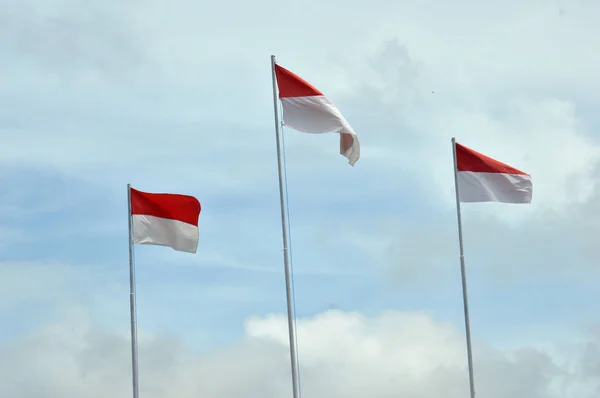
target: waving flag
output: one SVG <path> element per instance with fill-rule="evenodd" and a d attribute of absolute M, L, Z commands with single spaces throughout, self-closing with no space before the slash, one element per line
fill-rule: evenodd
<path fill-rule="evenodd" d="M 287 69 L 275 64 L 275 70 L 279 95 L 282 105 L 284 124 L 298 131 L 308 133 L 340 133 L 340 153 L 347 158 L 352 166 L 357 162 L 360 156 L 360 145 L 356 134 L 335 105 L 316 88 Z"/>
<path fill-rule="evenodd" d="M 133 228 L 132 239 L 134 243 L 167 246 L 179 251 L 192 253 L 196 252 L 199 238 L 198 223 L 201 207 L 200 203 L 195 197 L 177 194 L 155 193 L 149 193 L 130 188 L 132 226 Z"/>
<path fill-rule="evenodd" d="M 458 176 L 458 188 L 460 202 L 495 202 L 527 204 L 532 202 L 532 183 L 531 176 L 515 168 L 475 151 L 455 142 L 457 172 Z"/>

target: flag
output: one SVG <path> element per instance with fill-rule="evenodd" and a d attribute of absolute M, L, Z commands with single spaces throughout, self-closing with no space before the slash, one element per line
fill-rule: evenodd
<path fill-rule="evenodd" d="M 491 202 L 514 203 L 531 203 L 532 195 L 532 185 L 531 176 L 515 168 L 477 152 L 458 143 L 455 143 L 457 175 L 457 186 L 460 202 Z"/>
<path fill-rule="evenodd" d="M 167 246 L 179 251 L 192 253 L 196 252 L 199 238 L 198 223 L 201 207 L 200 203 L 195 197 L 177 194 L 155 193 L 149 193 L 130 188 L 131 212 L 133 231 L 132 238 L 134 243 Z"/>
<path fill-rule="evenodd" d="M 340 133 L 340 153 L 347 158 L 352 166 L 357 162 L 360 156 L 360 145 L 356 134 L 335 105 L 317 89 L 307 82 L 287 69 L 275 64 L 275 70 L 279 95 L 282 105 L 284 124 L 298 131 L 308 133 Z"/>

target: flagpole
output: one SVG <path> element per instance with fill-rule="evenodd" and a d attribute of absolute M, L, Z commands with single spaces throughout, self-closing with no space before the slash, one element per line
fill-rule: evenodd
<path fill-rule="evenodd" d="M 133 392 L 133 398 L 139 398 L 138 369 L 138 353 L 137 330 L 136 304 L 135 295 L 135 277 L 134 258 L 132 232 L 132 217 L 131 194 L 131 185 L 127 183 L 128 211 L 129 248 L 129 260 L 130 282 L 130 311 L 131 333 L 132 368 Z"/>
<path fill-rule="evenodd" d="M 451 139 L 453 152 L 454 176 L 456 201 L 459 243 L 462 287 L 464 314 L 466 337 L 467 353 L 469 377 L 470 391 L 470 397 L 475 398 L 474 374 L 473 367 L 472 352 L 470 324 L 467 289 L 466 272 L 463 239 L 461 210 L 458 186 L 458 171 L 456 151 L 456 141 L 454 137 Z"/>
<path fill-rule="evenodd" d="M 293 309 L 293 300 L 291 282 L 291 268 L 289 259 L 287 221 L 286 217 L 284 193 L 283 174 L 282 158 L 281 154 L 280 125 L 278 110 L 277 85 L 275 69 L 276 61 L 275 56 L 271 55 L 272 82 L 273 88 L 273 99 L 277 155 L 280 203 L 282 228 L 283 246 L 284 265 L 287 303 L 287 313 L 290 351 L 293 392 L 293 398 L 299 398 L 299 377 L 296 344 L 296 339 Z"/>

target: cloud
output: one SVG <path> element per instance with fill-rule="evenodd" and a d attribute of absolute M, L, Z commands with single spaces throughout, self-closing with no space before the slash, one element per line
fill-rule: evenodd
<path fill-rule="evenodd" d="M 413 59 L 404 45 L 393 39 L 383 44 L 380 51 L 371 58 L 372 67 L 364 71 L 365 80 L 357 92 L 347 96 L 351 116 L 362 115 L 358 130 L 365 130 L 362 141 L 367 148 L 364 152 L 373 151 L 376 155 L 379 172 L 385 174 L 392 170 L 404 177 L 408 174 L 432 194 L 441 196 L 448 206 L 454 201 L 450 137 L 457 137 L 458 141 L 475 149 L 524 170 L 533 176 L 535 188 L 533 209 L 558 209 L 586 200 L 591 193 L 593 167 L 599 160 L 600 148 L 589 135 L 592 127 L 586 123 L 587 115 L 579 112 L 576 97 L 516 93 L 504 94 L 494 100 L 498 92 L 481 90 L 474 95 L 469 92 L 438 92 L 418 77 L 431 65 Z"/>
<path fill-rule="evenodd" d="M 598 396 L 598 332 L 584 333 L 597 319 L 598 207 L 597 174 L 599 161 L 597 79 L 600 60 L 593 52 L 599 5 L 590 0 L 564 6 L 511 1 L 490 5 L 468 0 L 415 4 L 408 2 L 309 1 L 283 6 L 275 1 L 214 3 L 149 1 L 15 1 L 0 0 L 0 72 L 8 77 L 0 87 L 0 160 L 1 316 L 5 326 L 0 343 L 1 395 L 31 397 L 100 397 L 130 394 L 125 183 L 150 191 L 168 191 L 195 194 L 202 200 L 200 253 L 191 259 L 161 248 L 137 248 L 143 397 L 241 396 L 267 398 L 291 395 L 283 294 L 281 243 L 272 112 L 270 55 L 317 86 L 336 103 L 361 137 L 363 158 L 351 169 L 338 152 L 338 137 L 285 133 L 289 197 L 295 270 L 303 392 L 309 396 L 467 397 L 450 137 L 532 174 L 535 200 L 531 206 L 465 205 L 463 209 L 475 349 L 478 396 L 559 398 Z M 422 309 L 427 312 L 382 312 L 386 308 Z M 328 306 L 356 312 L 320 312 Z"/>
<path fill-rule="evenodd" d="M 3 1 L 0 15 L 1 29 L 3 40 L 0 45 L 6 56 L 12 56 L 11 66 L 19 65 L 27 71 L 36 71 L 34 81 L 49 84 L 77 82 L 84 85 L 108 78 L 114 81 L 124 81 L 135 77 L 135 71 L 141 68 L 144 55 L 136 31 L 131 30 L 131 2 L 123 2 L 116 7 L 117 3 L 93 1 L 82 3 L 69 0 L 56 0 L 42 5 L 36 2 L 25 0 L 17 5 L 9 1 Z M 38 66 L 43 64 L 43 70 Z"/>
<path fill-rule="evenodd" d="M 373 317 L 338 311 L 330 311 L 299 321 L 298 330 L 300 349 L 302 391 L 305 396 L 360 397 L 367 393 L 374 397 L 406 396 L 411 397 L 461 397 L 468 393 L 463 333 L 422 313 L 385 312 Z M 278 397 L 291 394 L 285 318 L 277 315 L 248 318 L 244 337 L 230 346 L 204 354 L 188 349 L 185 343 L 172 336 L 142 334 L 140 349 L 140 371 L 141 395 L 153 398 L 173 396 Z M 49 398 L 76 395 L 83 398 L 130 394 L 129 343 L 124 330 L 118 333 L 97 327 L 83 308 L 72 307 L 64 312 L 62 317 L 32 333 L 4 342 L 0 347 L 0 365 L 5 375 L 0 382 L 0 392 L 7 396 L 14 395 Z M 578 343 L 576 351 L 558 341 L 553 347 L 560 355 L 539 348 L 524 347 L 511 351 L 501 350 L 477 341 L 475 347 L 477 393 L 492 398 L 506 398 L 518 395 L 541 398 L 584 398 L 598 395 L 598 377 L 593 371 L 598 362 L 598 340 L 592 335 L 589 342 Z"/>
<path fill-rule="evenodd" d="M 77 28 L 92 33 L 108 48 L 114 47 L 106 29 L 130 29 L 118 43 L 135 42 L 135 47 L 148 52 L 149 75 L 140 74 L 143 85 L 115 87 L 100 84 L 85 88 L 64 83 L 49 87 L 39 86 L 24 100 L 20 112 L 6 112 L 18 126 L 5 131 L 11 137 L 2 153 L 4 161 L 28 163 L 40 168 L 52 166 L 65 173 L 85 173 L 90 179 L 127 173 L 139 179 L 134 168 L 144 165 L 143 173 L 151 172 L 154 179 L 167 180 L 175 176 L 200 179 L 203 186 L 250 187 L 270 183 L 261 176 L 274 171 L 270 83 L 267 56 L 283 42 L 297 37 L 300 33 L 285 29 L 276 37 L 266 30 L 254 29 L 253 37 L 270 37 L 238 50 L 235 66 L 215 42 L 238 43 L 238 35 L 214 18 L 199 25 L 193 10 L 156 1 L 145 4 L 131 2 L 118 14 L 112 1 L 97 14 L 95 3 L 86 8 L 63 1 L 28 14 L 23 6 L 7 9 L 20 17 L 57 21 L 68 20 L 80 25 L 92 14 L 95 21 Z M 450 46 L 425 34 L 416 19 L 423 17 L 421 9 L 409 6 L 401 14 L 406 24 L 394 20 L 395 30 L 376 29 L 356 44 L 362 56 L 349 60 L 341 54 L 324 63 L 307 52 L 304 56 L 282 53 L 281 61 L 314 83 L 339 103 L 350 121 L 360 130 L 365 155 L 360 167 L 381 178 L 409 172 L 435 180 L 434 194 L 442 193 L 449 206 L 452 198 L 448 143 L 450 136 L 533 173 L 536 182 L 535 205 L 561 207 L 586 198 L 587 175 L 575 176 L 598 158 L 598 148 L 586 136 L 591 129 L 579 109 L 581 98 L 579 92 L 548 92 L 532 86 L 529 92 L 504 90 L 507 84 L 479 85 L 485 80 L 502 81 L 490 64 L 494 62 L 512 66 L 510 54 L 521 47 L 506 48 L 507 37 L 492 36 L 494 51 L 488 58 L 465 51 L 482 40 L 473 35 L 464 35 L 465 30 L 479 27 L 492 32 L 527 28 L 521 23 L 530 15 L 539 23 L 552 20 L 554 30 L 562 21 L 552 19 L 550 7 L 503 7 L 492 11 L 498 19 L 511 24 L 487 26 L 473 16 L 493 13 L 466 0 L 460 13 L 458 4 L 445 11 L 459 14 L 472 21 L 460 29 L 437 12 L 431 17 L 431 29 L 455 39 Z M 303 182 L 326 166 L 332 175 L 351 173 L 340 159 L 333 139 L 289 133 L 290 168 L 295 167 Z M 382 17 L 376 10 L 360 11 L 357 3 L 344 4 L 347 15 L 361 15 L 364 22 Z M 531 58 L 547 63 L 561 48 L 534 47 Z M 345 43 L 359 32 L 344 30 L 346 40 L 336 34 L 329 39 Z M 301 6 L 294 18 L 310 13 L 315 2 Z M 581 18 L 585 9 L 569 9 L 570 18 Z M 568 35 L 579 37 L 582 28 L 569 25 Z M 317 18 L 325 18 L 339 9 L 328 6 Z M 234 17 L 240 29 L 251 21 Z M 320 40 L 320 33 L 313 37 L 302 33 L 302 40 Z M 17 95 L 8 89 L 6 99 L 10 104 Z M 554 77 L 536 73 L 535 78 L 555 81 Z M 282 23 L 269 14 L 262 15 L 276 25 Z M 107 59 L 119 59 L 119 55 L 103 51 Z M 453 86 L 438 86 L 440 76 Z M 52 48 L 59 44 L 45 45 L 40 38 L 39 48 Z M 574 176 L 580 180 L 577 187 L 569 185 Z M 567 189 L 574 199 L 563 197 Z M 205 34 L 214 29 L 211 41 Z M 193 81 L 186 71 L 195 71 Z M 538 24 L 529 27 L 537 33 Z M 177 173 L 164 171 L 176 167 Z"/>

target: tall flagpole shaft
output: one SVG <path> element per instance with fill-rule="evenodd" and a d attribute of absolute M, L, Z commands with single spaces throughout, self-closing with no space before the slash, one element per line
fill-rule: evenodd
<path fill-rule="evenodd" d="M 127 183 L 128 211 L 129 248 L 129 260 L 130 282 L 130 311 L 131 333 L 132 368 L 133 398 L 139 398 L 138 369 L 138 353 L 137 330 L 136 302 L 135 295 L 135 272 L 133 250 L 132 225 L 131 185 Z"/>
<path fill-rule="evenodd" d="M 473 367 L 471 337 L 469 311 L 467 289 L 466 272 L 463 239 L 461 210 L 458 183 L 458 174 L 456 150 L 456 141 L 454 137 L 451 139 L 453 152 L 454 174 L 457 215 L 458 227 L 459 242 L 462 288 L 465 326 L 469 377 L 470 389 L 470 397 L 475 398 L 474 374 Z"/>
<path fill-rule="evenodd" d="M 283 245 L 284 265 L 287 303 L 287 311 L 289 338 L 293 392 L 293 398 L 299 398 L 299 379 L 298 364 L 296 346 L 296 333 L 294 325 L 293 302 L 291 282 L 291 268 L 289 259 L 287 222 L 286 217 L 284 193 L 283 175 L 282 156 L 281 157 L 280 123 L 278 111 L 277 94 L 277 86 L 275 68 L 276 60 L 273 54 L 271 60 L 274 114 L 277 154 L 281 218 L 282 227 Z"/>

